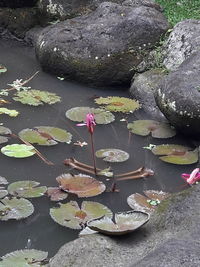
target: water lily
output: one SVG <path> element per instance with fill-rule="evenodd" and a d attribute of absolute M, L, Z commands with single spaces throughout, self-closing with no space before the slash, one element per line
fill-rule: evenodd
<path fill-rule="evenodd" d="M 199 168 L 195 168 L 192 172 L 191 174 L 184 173 L 181 175 L 184 180 L 186 180 L 186 182 L 190 185 L 194 184 L 198 181 L 200 180 L 200 170 Z"/>

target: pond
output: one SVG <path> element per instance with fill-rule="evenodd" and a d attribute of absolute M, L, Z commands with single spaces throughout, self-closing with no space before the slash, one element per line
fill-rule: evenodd
<path fill-rule="evenodd" d="M 72 170 L 63 164 L 63 159 L 73 157 L 82 162 L 92 165 L 90 145 L 81 147 L 72 144 L 79 140 L 89 142 L 89 136 L 86 127 L 77 127 L 76 123 L 72 122 L 65 117 L 65 112 L 72 107 L 81 106 L 88 106 L 95 107 L 94 96 L 129 96 L 127 88 L 103 88 L 99 89 L 61 80 L 42 71 L 35 57 L 33 48 L 27 47 L 19 42 L 0 40 L 0 63 L 6 66 L 8 71 L 0 76 L 0 88 L 8 88 L 7 84 L 17 79 L 27 79 L 39 70 L 38 74 L 27 84 L 35 89 L 44 90 L 55 93 L 61 97 L 61 102 L 53 105 L 46 105 L 34 107 L 15 102 L 9 99 L 13 102 L 5 107 L 18 110 L 21 114 L 15 118 L 5 115 L 1 115 L 1 123 L 12 130 L 16 134 L 24 128 L 32 128 L 36 126 L 50 126 L 59 127 L 68 131 L 74 136 L 71 144 L 60 144 L 48 147 L 36 146 L 39 151 L 49 160 L 53 162 L 53 166 L 48 165 L 36 156 L 24 159 L 9 158 L 0 153 L 1 171 L 0 175 L 7 178 L 8 183 L 23 180 L 35 180 L 46 186 L 57 186 L 56 177 L 69 171 L 77 174 L 77 170 Z M 130 136 L 125 122 L 119 120 L 127 117 L 130 122 L 136 119 L 150 119 L 150 114 L 145 114 L 141 109 L 130 115 L 117 114 L 115 122 L 107 125 L 97 125 L 94 133 L 95 149 L 108 148 L 119 148 L 131 154 L 129 160 L 123 163 L 108 164 L 97 158 L 97 164 L 100 169 L 111 165 L 116 173 L 121 173 L 131 171 L 143 166 L 154 170 L 155 176 L 135 180 L 119 181 L 116 186 L 121 192 L 107 192 L 95 197 L 87 198 L 87 200 L 100 202 L 110 208 L 113 212 L 131 210 L 126 201 L 128 196 L 136 192 L 140 193 L 148 189 L 162 190 L 166 192 L 176 192 L 185 189 L 183 180 L 181 178 L 181 173 L 191 171 L 195 165 L 182 166 L 170 164 L 163 162 L 150 151 L 142 148 L 151 144 L 165 144 L 169 143 L 193 146 L 193 141 L 179 135 L 169 139 L 157 139 L 135 135 Z M 42 198 L 30 199 L 35 208 L 34 213 L 26 219 L 18 221 L 12 220 L 0 223 L 0 256 L 18 249 L 31 248 L 48 251 L 50 257 L 54 255 L 62 245 L 78 237 L 78 231 L 63 227 L 53 221 L 49 215 L 50 208 L 58 205 L 44 196 Z M 80 203 L 84 200 L 70 194 L 63 204 L 73 199 Z M 109 188 L 113 182 L 104 178 L 100 178 Z M 9 144 L 16 143 L 15 139 L 10 139 Z"/>

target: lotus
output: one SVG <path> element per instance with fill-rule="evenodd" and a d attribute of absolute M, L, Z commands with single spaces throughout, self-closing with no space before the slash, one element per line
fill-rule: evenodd
<path fill-rule="evenodd" d="M 184 173 L 181 175 L 184 180 L 190 185 L 192 185 L 196 183 L 196 182 L 200 180 L 200 170 L 199 168 L 195 168 L 192 172 L 191 174 Z"/>

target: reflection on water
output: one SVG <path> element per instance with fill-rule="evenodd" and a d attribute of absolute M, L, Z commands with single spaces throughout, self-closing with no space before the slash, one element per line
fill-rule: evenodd
<path fill-rule="evenodd" d="M 89 136 L 85 127 L 77 127 L 65 117 L 65 111 L 70 108 L 77 106 L 95 106 L 93 100 L 93 96 L 107 96 L 111 95 L 128 96 L 127 89 L 116 90 L 109 88 L 96 89 L 60 80 L 48 74 L 42 72 L 34 57 L 34 50 L 17 43 L 5 41 L 0 41 L 0 63 L 6 65 L 8 72 L 0 76 L 0 88 L 7 88 L 6 84 L 20 78 L 25 79 L 29 77 L 38 70 L 41 72 L 28 84 L 34 89 L 47 90 L 56 93 L 62 97 L 62 102 L 51 106 L 47 106 L 31 107 L 17 102 L 13 103 L 8 107 L 16 109 L 21 112 L 19 117 L 11 118 L 5 115 L 1 115 L 1 122 L 15 133 L 25 128 L 31 128 L 35 126 L 56 126 L 67 130 L 72 133 L 74 143 L 78 140 L 87 142 Z M 143 179 L 118 182 L 119 193 L 107 193 L 88 199 L 100 202 L 106 205 L 115 212 L 117 211 L 130 210 L 126 202 L 126 198 L 131 194 L 135 192 L 141 192 L 148 189 L 156 189 L 171 192 L 175 192 L 184 189 L 182 180 L 179 175 L 184 172 L 189 172 L 196 166 L 178 166 L 162 162 L 148 150 L 142 148 L 151 144 L 174 143 L 191 145 L 190 140 L 184 140 L 181 136 L 165 140 L 160 140 L 149 137 L 145 138 L 139 136 L 129 135 L 125 122 L 118 121 L 126 116 L 118 113 L 116 122 L 109 125 L 101 125 L 96 127 L 94 136 L 96 149 L 107 148 L 118 148 L 126 151 L 130 154 L 130 158 L 127 162 L 111 164 L 111 166 L 117 174 L 133 170 L 143 166 L 153 169 L 155 172 L 155 176 Z M 49 216 L 49 209 L 57 204 L 49 201 L 45 196 L 41 198 L 31 200 L 35 208 L 34 214 L 25 220 L 17 221 L 0 222 L 0 256 L 17 249 L 32 248 L 48 251 L 50 256 L 54 255 L 63 244 L 76 238 L 78 235 L 77 231 L 62 227 L 55 223 Z M 56 186 L 55 178 L 59 175 L 70 170 L 62 163 L 65 158 L 73 157 L 88 164 L 92 164 L 90 152 L 90 147 L 82 147 L 64 144 L 58 144 L 57 146 L 47 147 L 36 147 L 50 160 L 56 164 L 53 166 L 48 166 L 37 157 L 33 157 L 25 159 L 13 159 L 0 154 L 1 170 L 0 175 L 6 177 L 9 182 L 28 179 L 39 181 L 41 185 Z M 135 114 L 128 117 L 129 121 L 136 119 L 149 118 L 149 114 L 144 114 L 138 110 Z M 110 165 L 97 158 L 97 164 L 99 168 L 104 168 Z M 66 201 L 72 200 L 76 200 L 80 203 L 83 201 L 71 195 Z M 102 179 L 108 186 L 112 183 L 103 178 Z M 13 139 L 8 143 L 15 143 Z"/>

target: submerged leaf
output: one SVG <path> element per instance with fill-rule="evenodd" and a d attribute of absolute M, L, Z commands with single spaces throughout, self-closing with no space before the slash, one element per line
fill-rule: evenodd
<path fill-rule="evenodd" d="M 2 257 L 1 256 L 2 261 L 0 263 L 0 267 L 9 267 L 13 266 L 18 267 L 32 267 L 47 266 L 45 263 L 46 258 L 47 260 L 48 253 L 46 252 L 41 251 L 33 249 L 26 249 L 22 250 L 19 250 L 9 253 Z"/>
<path fill-rule="evenodd" d="M 3 73 L 5 73 L 7 70 L 7 68 L 1 64 L 0 65 L 0 74 Z"/>
<path fill-rule="evenodd" d="M 15 110 L 11 110 L 6 108 L 0 108 L 0 114 L 6 114 L 10 116 L 11 117 L 15 117 L 19 115 L 19 112 Z"/>
<path fill-rule="evenodd" d="M 92 219 L 100 218 L 103 216 L 112 217 L 112 213 L 107 207 L 102 204 L 95 202 L 87 201 L 83 201 L 81 207 L 82 208 L 79 208 L 78 203 L 74 201 L 70 201 L 69 203 L 63 204 L 60 203 L 60 207 L 56 208 L 51 208 L 50 210 L 50 214 L 53 220 L 59 224 L 63 226 L 68 227 L 74 229 L 83 229 L 88 221 Z"/>
<path fill-rule="evenodd" d="M 66 113 L 66 117 L 71 120 L 77 122 L 84 122 L 87 114 L 90 113 L 94 114 L 96 124 L 108 124 L 114 121 L 115 120 L 115 116 L 110 112 L 103 109 L 98 108 L 82 107 L 76 107 L 69 109 Z"/>
<path fill-rule="evenodd" d="M 110 218 L 106 216 L 100 219 L 96 219 L 88 222 L 88 227 L 95 231 L 97 231 L 104 234 L 111 235 L 121 235 L 129 233 L 134 231 L 142 226 L 149 221 L 149 214 L 143 212 L 137 211 L 127 211 L 129 212 L 124 212 L 116 213 L 115 216 L 115 222 Z"/>
<path fill-rule="evenodd" d="M 31 156 L 35 154 L 35 148 L 32 146 L 27 145 L 23 144 L 11 144 L 13 145 L 8 145 L 1 148 L 1 152 L 5 155 L 9 157 L 22 158 L 30 157 Z"/>
<path fill-rule="evenodd" d="M 51 201 L 60 201 L 66 199 L 68 196 L 68 194 L 60 189 L 61 188 L 55 187 L 49 187 L 47 190 L 47 194 L 49 198 L 50 196 Z"/>
<path fill-rule="evenodd" d="M 47 187 L 45 186 L 41 186 L 39 187 L 37 186 L 41 184 L 39 182 L 26 180 L 24 181 L 20 181 L 12 183 L 8 186 L 8 190 L 9 194 L 10 194 L 17 197 L 32 198 L 43 196 L 47 190 Z"/>
<path fill-rule="evenodd" d="M 105 105 L 105 109 L 112 112 L 118 112 L 131 113 L 140 108 L 140 106 L 139 102 L 133 99 L 122 97 L 115 96 L 111 96 L 103 98 L 105 97 L 96 98 L 94 102 L 100 105 Z"/>
<path fill-rule="evenodd" d="M 153 147 L 151 151 L 156 155 L 165 155 L 161 157 L 158 158 L 165 162 L 176 164 L 184 165 L 196 163 L 198 160 L 198 150 L 196 149 L 192 151 L 190 150 L 193 150 L 189 147 L 182 146 L 180 145 L 169 144 L 165 144 L 161 145 L 158 145 Z"/>
<path fill-rule="evenodd" d="M 18 134 L 21 139 L 32 144 L 44 145 L 49 146 L 58 144 L 58 142 L 64 142 L 69 144 L 71 143 L 72 135 L 68 132 L 60 128 L 45 126 L 38 126 L 31 129 L 24 129 L 21 131 Z"/>
<path fill-rule="evenodd" d="M 167 138 L 172 137 L 176 135 L 176 131 L 167 123 L 158 122 L 153 120 L 137 120 L 130 123 L 128 123 L 127 128 L 133 133 L 138 135 L 145 136 L 149 135 L 151 133 L 153 138 Z"/>
<path fill-rule="evenodd" d="M 79 197 L 90 197 L 98 195 L 104 192 L 106 188 L 106 186 L 101 182 L 87 175 L 82 174 L 76 175 L 74 175 L 74 176 L 68 173 L 69 174 L 64 174 L 56 178 L 56 179 L 59 184 L 61 189 L 67 192 L 75 194 Z"/>
<path fill-rule="evenodd" d="M 6 178 L 1 176 L 0 177 L 0 185 L 4 185 L 8 184 L 8 182 Z"/>
<path fill-rule="evenodd" d="M 95 152 L 96 156 L 96 157 L 101 158 L 105 158 L 102 160 L 109 162 L 123 162 L 127 160 L 128 160 L 129 156 L 130 155 L 126 152 L 122 150 L 117 149 L 113 149 L 112 148 L 108 149 L 101 149 Z"/>
<path fill-rule="evenodd" d="M 21 198 L 18 198 L 20 199 L 14 197 L 11 199 L 10 199 L 7 197 L 3 199 L 1 199 L 0 204 L 0 220 L 5 221 L 9 220 L 10 219 L 15 219 L 17 220 L 25 218 L 29 216 L 34 212 L 34 208 L 32 204 L 29 200 Z"/>
<path fill-rule="evenodd" d="M 45 91 L 30 89 L 32 90 L 26 90 L 17 92 L 13 98 L 16 101 L 18 101 L 24 104 L 35 106 L 37 106 L 45 104 L 54 104 L 61 101 L 61 98 L 55 94 L 47 91 Z"/>

